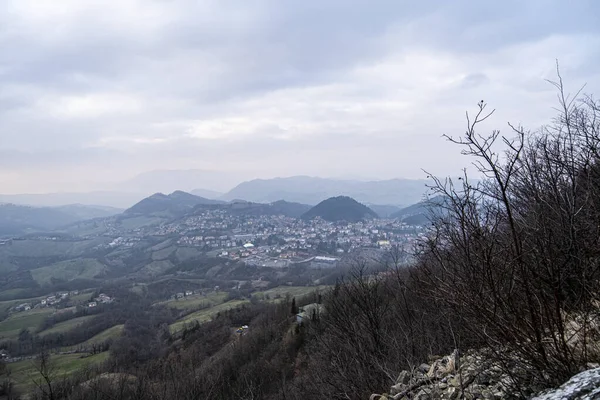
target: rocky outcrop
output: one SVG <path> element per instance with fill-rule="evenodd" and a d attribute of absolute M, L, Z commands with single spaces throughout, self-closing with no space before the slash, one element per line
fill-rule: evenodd
<path fill-rule="evenodd" d="M 475 351 L 471 350 L 461 356 L 456 349 L 451 355 L 435 359 L 431 364 L 422 364 L 412 370 L 402 371 L 388 393 L 371 395 L 370 400 L 383 400 L 486 399 L 530 398 L 534 400 L 571 400 L 580 399 L 585 400 L 600 399 L 600 367 L 597 363 L 588 365 L 590 369 L 574 376 L 568 381 L 557 389 L 543 391 L 531 398 L 531 394 L 540 389 L 530 388 L 525 392 L 517 390 L 510 376 L 527 376 L 527 372 L 517 369 L 518 362 L 509 367 L 510 375 L 501 367 L 488 360 L 494 359 L 484 350 Z"/>
<path fill-rule="evenodd" d="M 411 371 L 402 371 L 396 381 L 387 394 L 373 394 L 369 400 L 403 400 L 413 399 L 418 400 L 441 399 L 503 399 L 520 397 L 518 393 L 514 391 L 511 378 L 498 366 L 490 362 L 488 357 L 480 352 L 470 351 L 461 356 L 456 349 L 451 355 L 436 359 L 430 364 L 423 364 Z"/>

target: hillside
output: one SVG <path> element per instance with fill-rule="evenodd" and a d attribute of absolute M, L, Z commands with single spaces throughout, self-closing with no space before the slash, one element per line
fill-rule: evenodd
<path fill-rule="evenodd" d="M 436 207 L 441 206 L 443 200 L 439 197 L 435 197 L 430 199 L 421 201 L 410 206 L 404 208 L 390 215 L 390 218 L 396 218 L 410 225 L 424 225 L 428 223 L 430 218 L 430 213 L 429 209 L 431 206 Z"/>
<path fill-rule="evenodd" d="M 302 219 L 311 219 L 318 217 L 328 221 L 345 221 L 354 222 L 362 220 L 378 218 L 378 216 L 373 210 L 351 198 L 346 196 L 336 196 L 323 201 L 302 215 Z"/>
<path fill-rule="evenodd" d="M 74 222 L 80 219 L 82 219 L 58 209 L 46 208 L 40 208 L 10 204 L 2 204 L 0 207 L 0 235 L 11 235 L 37 231 L 51 230 Z"/>
<path fill-rule="evenodd" d="M 279 200 L 269 204 L 257 203 L 239 200 L 224 204 L 200 204 L 196 206 L 192 213 L 197 214 L 208 208 L 213 209 L 221 209 L 233 215 L 246 215 L 251 216 L 266 215 L 282 215 L 290 217 L 298 218 L 312 207 L 308 205 Z"/>
<path fill-rule="evenodd" d="M 71 204 L 67 205 L 55 207 L 55 209 L 72 216 L 82 220 L 98 218 L 103 218 L 113 216 L 122 213 L 123 209 L 113 207 L 105 206 L 97 206 L 77 204 Z"/>
<path fill-rule="evenodd" d="M 217 200 L 212 200 L 197 196 L 181 191 L 176 191 L 168 195 L 157 193 L 142 200 L 131 207 L 124 212 L 125 215 L 141 215 L 166 214 L 174 216 L 183 214 L 191 210 L 198 205 L 210 205 L 224 203 Z"/>
<path fill-rule="evenodd" d="M 224 195 L 222 199 L 229 201 L 239 199 L 255 202 L 269 203 L 281 199 L 288 201 L 314 205 L 330 197 L 342 195 L 351 197 L 361 202 L 375 204 L 406 205 L 412 204 L 420 200 L 426 191 L 426 180 L 397 179 L 377 181 L 364 181 L 341 180 L 302 176 L 267 179 L 258 179 L 241 183 Z"/>

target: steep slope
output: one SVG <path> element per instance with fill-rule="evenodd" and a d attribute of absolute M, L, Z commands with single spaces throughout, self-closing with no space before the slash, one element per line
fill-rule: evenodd
<path fill-rule="evenodd" d="M 302 215 L 302 219 L 311 219 L 318 217 L 328 221 L 343 221 L 356 222 L 362 220 L 377 218 L 377 214 L 372 210 L 366 206 L 347 196 L 336 196 L 323 201 Z"/>
<path fill-rule="evenodd" d="M 426 180 L 397 179 L 365 182 L 359 181 L 328 179 L 304 176 L 294 176 L 296 177 L 265 179 L 258 179 L 241 183 L 221 198 L 230 201 L 236 199 L 242 199 L 255 202 L 269 203 L 280 199 L 307 204 L 316 204 L 328 198 L 338 195 L 344 195 L 354 198 L 363 203 L 399 205 L 406 205 L 418 202 L 426 191 Z"/>

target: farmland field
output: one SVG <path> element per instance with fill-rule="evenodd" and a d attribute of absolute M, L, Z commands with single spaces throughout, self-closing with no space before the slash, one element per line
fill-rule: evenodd
<path fill-rule="evenodd" d="M 21 330 L 26 328 L 34 331 L 39 327 L 46 317 L 50 315 L 55 310 L 47 308 L 31 310 L 14 314 L 0 323 L 0 339 L 12 338 L 16 338 Z"/>
<path fill-rule="evenodd" d="M 73 329 L 87 321 L 95 317 L 95 315 L 91 315 L 72 319 L 55 324 L 52 328 L 43 331 L 39 333 L 41 337 L 42 336 L 55 333 L 61 333 L 66 332 Z"/>
<path fill-rule="evenodd" d="M 80 354 L 50 355 L 50 366 L 54 369 L 55 379 L 58 380 L 88 366 L 100 363 L 106 360 L 109 355 L 108 351 L 91 356 L 84 357 Z M 34 360 L 24 360 L 7 365 L 11 373 L 11 378 L 15 383 L 17 389 L 22 391 L 30 389 L 34 386 L 34 380 L 39 379 L 39 373 L 36 369 L 36 365 Z"/>
<path fill-rule="evenodd" d="M 190 324 L 196 321 L 200 322 L 200 323 L 208 321 L 216 314 L 219 312 L 231 309 L 250 302 L 247 300 L 233 300 L 228 302 L 220 304 L 210 308 L 193 313 L 188 315 L 182 319 L 170 325 L 170 331 L 174 333 L 183 329 L 186 324 Z"/>

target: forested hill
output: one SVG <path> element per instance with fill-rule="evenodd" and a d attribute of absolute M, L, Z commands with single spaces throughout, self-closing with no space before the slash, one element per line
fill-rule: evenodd
<path fill-rule="evenodd" d="M 328 221 L 346 221 L 353 222 L 370 219 L 378 218 L 378 216 L 373 210 L 351 198 L 346 196 L 336 196 L 323 201 L 312 208 L 302 215 L 302 219 L 312 219 L 318 217 Z"/>

